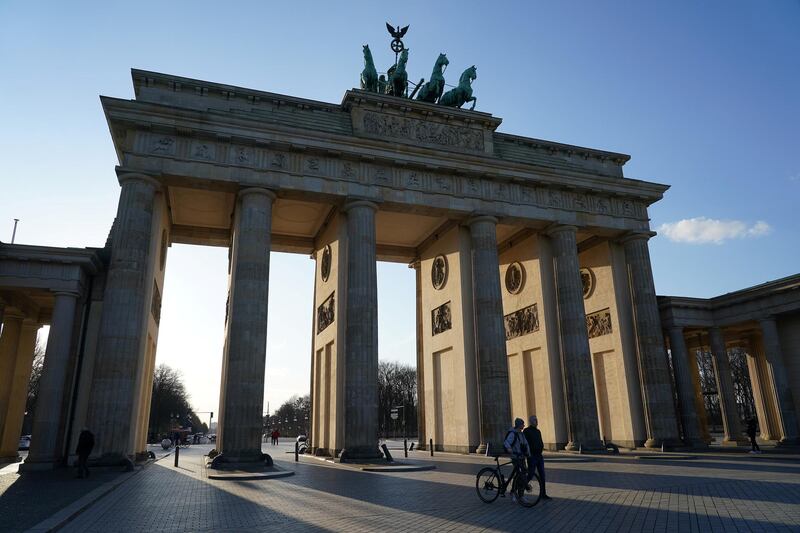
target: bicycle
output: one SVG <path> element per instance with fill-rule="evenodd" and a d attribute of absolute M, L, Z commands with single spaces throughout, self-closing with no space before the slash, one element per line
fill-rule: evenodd
<path fill-rule="evenodd" d="M 519 504 L 525 507 L 533 507 L 539 502 L 541 495 L 538 475 L 534 474 L 530 482 L 526 478 L 526 471 L 514 465 L 510 476 L 506 480 L 501 467 L 513 464 L 513 460 L 502 464 L 498 463 L 500 455 L 493 455 L 497 466 L 481 468 L 476 477 L 476 490 L 480 499 L 485 503 L 492 503 L 500 496 L 504 496 L 509 487 L 511 493 Z"/>

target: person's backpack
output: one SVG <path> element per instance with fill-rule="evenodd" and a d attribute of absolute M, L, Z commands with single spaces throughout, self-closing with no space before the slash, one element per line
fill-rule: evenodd
<path fill-rule="evenodd" d="M 512 444 L 512 450 L 514 445 L 518 442 L 522 443 L 521 444 L 520 448 L 523 453 L 528 449 L 528 444 L 526 439 L 521 439 L 520 441 L 520 436 L 518 432 L 511 429 L 505 436 L 504 441 L 507 440 L 509 434 L 513 434 L 514 438 Z"/>

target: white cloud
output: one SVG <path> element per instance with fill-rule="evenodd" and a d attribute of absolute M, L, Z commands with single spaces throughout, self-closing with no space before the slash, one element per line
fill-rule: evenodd
<path fill-rule="evenodd" d="M 769 234 L 772 230 L 771 226 L 762 220 L 750 225 L 745 222 L 737 220 L 721 220 L 704 217 L 696 217 L 688 219 L 683 219 L 676 222 L 662 224 L 657 230 L 671 241 L 694 244 L 705 244 L 710 243 L 721 244 L 728 240 L 763 236 Z"/>

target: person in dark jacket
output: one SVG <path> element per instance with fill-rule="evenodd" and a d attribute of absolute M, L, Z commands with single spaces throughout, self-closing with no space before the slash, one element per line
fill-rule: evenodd
<path fill-rule="evenodd" d="M 533 414 L 529 419 L 529 426 L 522 431 L 527 441 L 530 452 L 528 459 L 528 469 L 529 481 L 534 477 L 534 469 L 538 472 L 540 488 L 541 498 L 546 500 L 551 499 L 546 492 L 545 476 L 543 455 L 543 450 L 544 446 L 540 430 L 538 428 L 538 418 Z"/>
<path fill-rule="evenodd" d="M 756 441 L 756 421 L 754 418 L 750 418 L 747 423 L 746 433 L 750 439 L 751 447 L 750 453 L 761 453 L 760 448 Z"/>
<path fill-rule="evenodd" d="M 76 453 L 78 456 L 78 478 L 89 477 L 88 458 L 94 446 L 94 435 L 85 426 L 79 435 Z"/>

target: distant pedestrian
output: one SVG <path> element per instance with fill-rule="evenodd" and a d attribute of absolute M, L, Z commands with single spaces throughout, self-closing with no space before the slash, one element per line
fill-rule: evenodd
<path fill-rule="evenodd" d="M 275 434 L 275 443 L 273 444 L 277 445 L 279 444 L 280 432 L 280 431 L 276 429 Z"/>
<path fill-rule="evenodd" d="M 528 459 L 528 481 L 532 480 L 534 475 L 534 471 L 538 471 L 541 498 L 545 500 L 551 499 L 546 492 L 545 475 L 543 455 L 543 441 L 540 430 L 538 428 L 538 418 L 533 414 L 529 419 L 529 426 L 522 431 L 527 441 L 530 452 Z"/>
<path fill-rule="evenodd" d="M 88 458 L 92 451 L 95 442 L 94 435 L 90 432 L 88 428 L 84 427 L 79 435 L 76 453 L 78 456 L 78 478 L 89 478 Z"/>
<path fill-rule="evenodd" d="M 755 418 L 750 418 L 747 423 L 746 433 L 750 439 L 751 447 L 750 453 L 761 453 L 760 448 L 756 441 L 756 436 L 757 426 Z"/>

